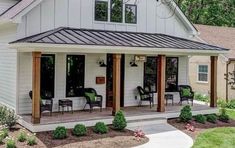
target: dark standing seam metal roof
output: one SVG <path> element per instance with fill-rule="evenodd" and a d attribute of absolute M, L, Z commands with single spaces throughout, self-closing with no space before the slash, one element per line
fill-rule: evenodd
<path fill-rule="evenodd" d="M 116 31 L 93 30 L 83 29 L 79 29 L 62 27 L 56 29 L 45 32 L 24 38 L 10 43 L 10 44 L 19 43 L 33 43 L 56 44 L 60 44 L 83 45 L 107 46 L 133 47 L 157 48 L 185 49 L 204 50 L 226 51 L 227 49 L 207 44 L 190 40 L 163 34 L 149 33 L 124 32 Z"/>

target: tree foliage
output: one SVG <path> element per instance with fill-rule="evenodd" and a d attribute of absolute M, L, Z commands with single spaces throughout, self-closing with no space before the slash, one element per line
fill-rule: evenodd
<path fill-rule="evenodd" d="M 218 26 L 222 26 L 235 27 L 235 0 L 176 0 L 176 2 L 185 14 L 193 23 L 197 24 L 201 24 Z"/>

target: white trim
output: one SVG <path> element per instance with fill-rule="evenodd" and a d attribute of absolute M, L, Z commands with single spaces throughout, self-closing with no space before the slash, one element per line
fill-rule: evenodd
<path fill-rule="evenodd" d="M 35 43 L 14 43 L 16 44 L 11 44 L 10 43 L 9 48 L 17 49 L 18 52 L 31 52 L 35 51 L 44 52 L 65 52 L 86 53 L 112 53 L 133 54 L 145 54 L 143 55 L 150 54 L 155 55 L 159 54 L 172 55 L 193 55 L 212 56 L 217 56 L 220 54 L 224 53 L 228 53 L 228 51 L 222 51 L 208 50 L 184 49 L 163 48 L 156 48 L 136 47 L 115 46 L 105 46 L 85 45 L 77 45 L 59 44 L 55 44 Z"/>
<path fill-rule="evenodd" d="M 209 75 L 209 65 L 207 64 L 198 64 L 197 67 L 197 83 L 201 83 L 206 84 L 208 83 Z M 207 73 L 205 72 L 200 72 L 200 73 L 207 74 L 207 81 L 200 81 L 199 79 L 199 67 L 202 66 L 207 66 Z"/>

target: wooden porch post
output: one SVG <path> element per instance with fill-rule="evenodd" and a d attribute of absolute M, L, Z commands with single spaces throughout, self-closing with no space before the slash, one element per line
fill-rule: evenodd
<path fill-rule="evenodd" d="M 120 110 L 120 87 L 121 71 L 121 54 L 113 54 L 113 108 L 112 115 L 115 115 L 116 112 Z"/>
<path fill-rule="evenodd" d="M 165 71 L 166 63 L 166 59 L 165 55 L 160 55 L 158 56 L 157 73 L 157 97 L 158 95 L 157 100 L 158 103 L 157 108 L 157 112 L 165 112 Z"/>
<path fill-rule="evenodd" d="M 33 124 L 37 124 L 40 123 L 40 78 L 41 62 L 41 52 L 33 52 L 32 55 L 33 60 L 32 67 L 32 122 Z"/>
<path fill-rule="evenodd" d="M 211 90 L 210 97 L 210 107 L 216 107 L 217 105 L 217 64 L 218 56 L 211 56 L 211 69 L 210 73 L 211 71 L 210 75 L 211 73 L 210 82 L 210 90 L 211 88 L 210 92 Z"/>

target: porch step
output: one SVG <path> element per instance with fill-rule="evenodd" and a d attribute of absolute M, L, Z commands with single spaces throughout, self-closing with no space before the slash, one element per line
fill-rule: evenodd
<path fill-rule="evenodd" d="M 127 121 L 127 126 L 128 128 L 133 127 L 144 126 L 148 125 L 163 124 L 167 123 L 167 119 L 165 118 L 157 117 L 159 118 L 151 118 L 145 119 L 133 120 Z"/>

